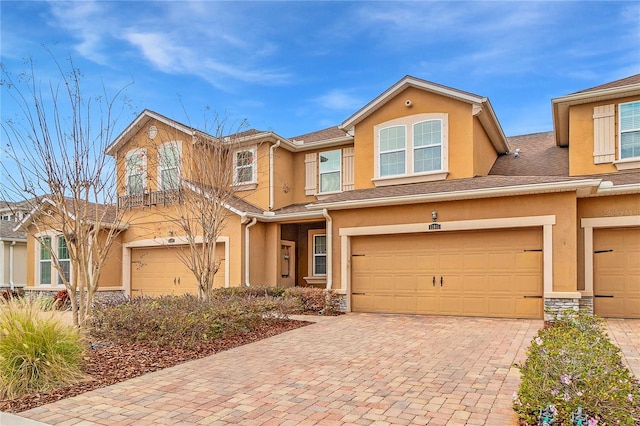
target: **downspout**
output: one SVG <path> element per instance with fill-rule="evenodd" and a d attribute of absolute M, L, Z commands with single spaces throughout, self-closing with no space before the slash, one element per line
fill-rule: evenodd
<path fill-rule="evenodd" d="M 14 289 L 14 283 L 13 279 L 14 271 L 14 246 L 16 245 L 16 241 L 13 241 L 9 247 L 9 276 L 10 290 L 13 291 Z"/>
<path fill-rule="evenodd" d="M 327 255 L 326 260 L 327 274 L 327 278 L 326 289 L 329 290 L 332 288 L 332 219 L 328 213 L 327 209 L 323 209 L 322 213 L 326 220 L 326 245 Z"/>
<path fill-rule="evenodd" d="M 249 268 L 250 262 L 250 237 L 249 228 L 253 226 L 257 223 L 257 218 L 253 218 L 245 227 L 245 286 L 248 287 L 250 286 L 250 276 L 249 272 L 250 272 Z"/>
<path fill-rule="evenodd" d="M 281 142 L 279 139 L 274 145 L 270 147 L 269 162 L 269 175 L 270 179 L 269 188 L 269 210 L 272 210 L 274 206 L 274 153 L 276 149 L 280 146 Z"/>

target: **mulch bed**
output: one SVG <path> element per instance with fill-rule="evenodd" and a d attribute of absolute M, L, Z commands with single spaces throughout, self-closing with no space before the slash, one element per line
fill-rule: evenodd
<path fill-rule="evenodd" d="M 86 372 L 91 377 L 86 381 L 73 385 L 64 387 L 51 392 L 27 394 L 11 400 L 0 400 L 0 411 L 6 412 L 17 413 L 119 382 L 188 361 L 198 359 L 219 352 L 250 343 L 310 324 L 302 321 L 271 319 L 255 330 L 245 333 L 218 339 L 196 350 L 166 348 L 138 345 L 125 345 L 106 342 L 94 343 L 94 349 L 88 351 L 88 356 Z"/>

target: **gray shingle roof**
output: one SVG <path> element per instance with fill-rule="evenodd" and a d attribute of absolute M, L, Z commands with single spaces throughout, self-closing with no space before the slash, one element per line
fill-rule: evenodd
<path fill-rule="evenodd" d="M 27 237 L 26 233 L 21 231 L 14 231 L 14 229 L 18 224 L 17 222 L 9 221 L 0 221 L 0 240 L 6 239 L 15 240 L 25 240 L 26 242 Z"/>
<path fill-rule="evenodd" d="M 631 85 L 640 84 L 640 74 L 636 74 L 631 76 L 603 84 L 576 92 L 574 93 L 586 93 L 601 90 L 627 86 Z"/>
<path fill-rule="evenodd" d="M 509 137 L 508 141 L 511 147 L 511 153 L 502 155 L 497 159 L 489 173 L 491 175 L 516 176 L 569 176 L 569 155 L 568 148 L 558 147 L 555 142 L 554 133 L 551 132 L 538 133 Z M 520 150 L 518 157 L 515 156 L 516 148 Z"/>
<path fill-rule="evenodd" d="M 301 141 L 307 143 L 338 138 L 347 136 L 347 134 L 337 126 L 332 127 L 290 138 L 290 140 Z"/>

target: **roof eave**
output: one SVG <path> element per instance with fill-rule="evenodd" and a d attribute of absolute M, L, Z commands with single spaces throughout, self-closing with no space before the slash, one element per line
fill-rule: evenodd
<path fill-rule="evenodd" d="M 538 184 L 518 185 L 458 191 L 400 196 L 350 201 L 341 201 L 332 203 L 310 204 L 305 206 L 311 210 L 318 210 L 323 209 L 336 210 L 385 206 L 423 203 L 430 202 L 450 201 L 467 199 L 488 198 L 552 192 L 563 192 L 591 188 L 593 192 L 603 179 L 584 179 L 575 181 Z"/>
<path fill-rule="evenodd" d="M 324 217 L 321 211 L 314 210 L 312 211 L 307 211 L 294 213 L 274 214 L 265 214 L 268 213 L 273 213 L 271 212 L 266 212 L 261 214 L 251 213 L 247 213 L 243 216 L 250 218 L 255 218 L 263 222 L 278 222 L 290 220 L 320 219 Z"/>
<path fill-rule="evenodd" d="M 556 98 L 551 99 L 553 124 L 556 141 L 557 146 L 565 147 L 569 145 L 569 110 L 570 106 L 591 102 L 601 101 L 640 94 L 640 84 L 629 85 L 585 92 L 580 92 Z"/>
<path fill-rule="evenodd" d="M 499 154 L 506 154 L 510 152 L 510 148 L 508 141 L 498 120 L 494 110 L 488 98 L 483 98 L 482 103 L 482 107 L 476 108 L 473 109 L 473 115 L 477 117 L 488 136 L 492 144 L 498 153 Z M 485 114 L 485 109 L 488 113 Z"/>

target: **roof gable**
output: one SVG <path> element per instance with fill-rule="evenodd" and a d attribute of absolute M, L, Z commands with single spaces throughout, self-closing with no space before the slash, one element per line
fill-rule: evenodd
<path fill-rule="evenodd" d="M 622 79 L 617 80 L 557 98 L 552 99 L 552 114 L 556 145 L 561 146 L 569 146 L 569 110 L 571 106 L 594 102 L 612 100 L 624 97 L 631 96 L 640 95 L 640 74 L 636 74 Z"/>
<path fill-rule="evenodd" d="M 489 137 L 491 142 L 498 153 L 505 153 L 509 152 L 509 146 L 506 138 L 488 98 L 471 93 L 448 87 L 410 76 L 406 76 L 355 113 L 338 127 L 349 134 L 353 134 L 353 128 L 403 91 L 410 87 L 447 97 L 473 105 L 473 115 L 479 119 L 480 123 Z"/>
<path fill-rule="evenodd" d="M 113 142 L 106 149 L 106 154 L 113 156 L 122 145 L 127 141 L 141 128 L 152 119 L 156 120 L 187 134 L 187 135 L 192 136 L 196 135 L 196 130 L 190 127 L 150 110 L 146 109 L 140 113 L 134 121 L 127 126 Z"/>
<path fill-rule="evenodd" d="M 384 92 L 371 101 L 362 108 L 345 120 L 339 127 L 345 131 L 349 132 L 358 123 L 370 115 L 391 99 L 409 87 L 413 87 L 433 93 L 442 95 L 473 104 L 478 104 L 482 103 L 484 98 L 471 93 L 462 91 L 407 75 Z"/>

